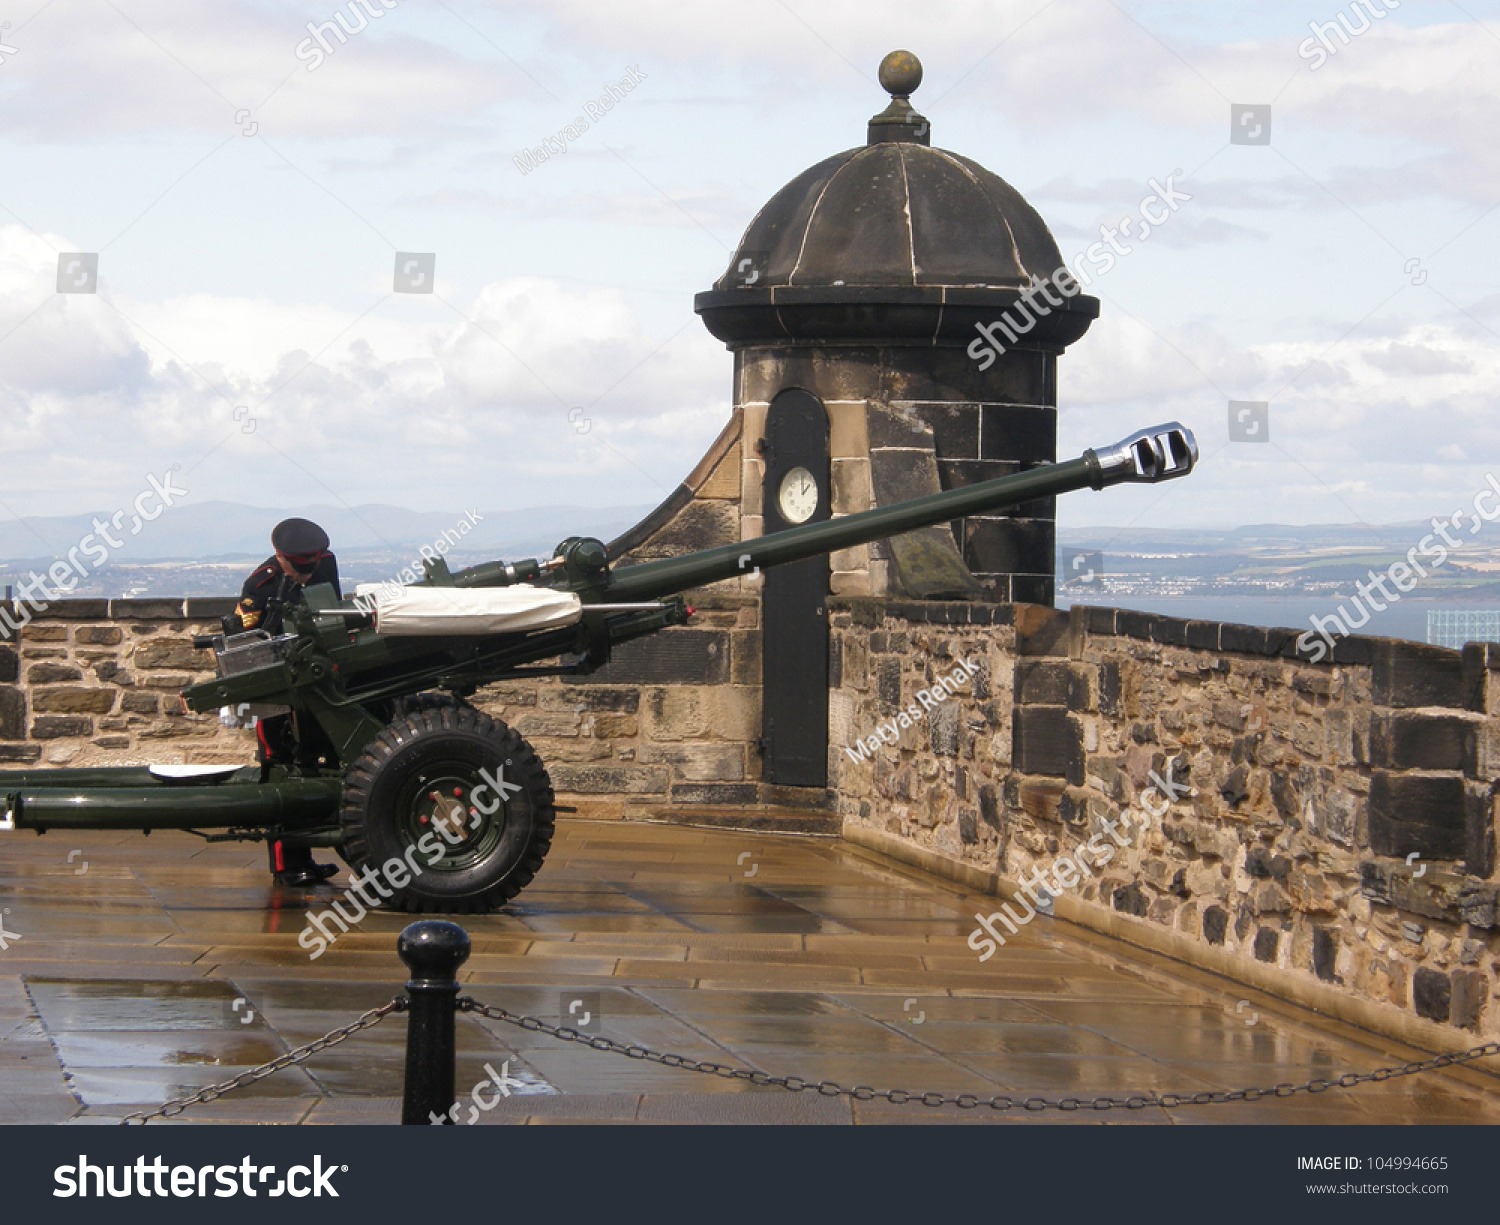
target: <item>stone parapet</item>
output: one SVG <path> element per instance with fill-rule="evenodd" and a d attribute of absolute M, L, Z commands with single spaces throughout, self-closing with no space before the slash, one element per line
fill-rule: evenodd
<path fill-rule="evenodd" d="M 744 824 L 766 825 L 766 811 L 777 813 L 786 829 L 830 831 L 831 795 L 827 791 L 765 787 L 759 779 L 760 641 L 756 599 L 731 592 L 696 592 L 693 625 L 618 646 L 612 662 L 587 678 L 549 678 L 491 685 L 474 694 L 473 704 L 513 726 L 533 743 L 548 766 L 560 801 L 589 816 L 693 820 L 724 826 L 735 808 L 749 809 Z M 25 622 L 0 645 L 0 763 L 83 766 L 249 763 L 256 757 L 253 731 L 225 728 L 214 714 L 188 713 L 178 691 L 213 675 L 211 653 L 192 647 L 192 636 L 213 633 L 235 600 L 229 599 L 58 601 Z"/>
<path fill-rule="evenodd" d="M 1496 930 L 1495 821 L 1500 770 L 1500 645 L 1472 645 L 1459 652 L 1393 640 L 1342 638 L 1330 660 L 1314 665 L 1296 657 L 1294 631 L 1182 620 L 1115 609 L 834 601 L 832 623 L 841 672 L 833 702 L 830 773 L 847 835 L 996 881 L 1007 895 L 1041 871 L 1065 886 L 1056 913 L 1207 965 L 1256 967 L 1244 981 L 1282 981 L 1288 998 L 1305 999 L 1304 981 L 1356 1002 L 1359 1024 L 1385 1015 L 1394 1034 L 1421 1022 L 1493 1037 L 1500 1033 L 1500 933 Z M 960 658 L 978 664 L 972 688 L 942 699 L 865 755 L 853 747 L 915 703 Z M 1109 843 L 1109 831 L 1145 805 L 1144 832 L 1123 846 Z M 1148 793 L 1166 778 L 1191 789 L 1168 806 Z M 1016 900 L 1010 918 L 1030 916 L 1030 902 Z M 1064 858 L 1085 868 L 1052 875 Z"/>
<path fill-rule="evenodd" d="M 696 610 L 692 625 L 621 645 L 608 665 L 586 678 L 554 678 L 489 686 L 475 695 L 474 703 L 515 727 L 533 743 L 547 764 L 560 799 L 588 817 L 692 820 L 712 811 L 711 824 L 723 824 L 730 809 L 744 807 L 746 825 L 756 823 L 760 806 L 832 808 L 827 792 L 785 794 L 762 783 L 757 743 L 760 733 L 760 636 L 757 599 L 724 592 L 698 592 L 690 598 Z"/>
<path fill-rule="evenodd" d="M 250 732 L 225 728 L 214 715 L 187 713 L 178 696 L 182 688 L 212 675 L 212 655 L 191 646 L 193 635 L 219 632 L 219 618 L 234 608 L 233 598 L 174 600 L 85 599 L 56 601 L 38 614 L 28 606 L 2 606 L 7 622 L 0 644 L 0 763 L 87 766 L 156 762 L 212 764 L 253 760 L 254 746 Z"/>
<path fill-rule="evenodd" d="M 1349 1019 L 1410 1035 L 1413 1023 L 1465 1035 L 1500 1035 L 1500 879 L 1496 879 L 1495 822 L 1500 780 L 1500 644 L 1474 644 L 1458 652 L 1390 640 L 1346 638 L 1318 665 L 1297 658 L 1291 631 L 1180 620 L 1108 608 L 831 599 L 829 789 L 772 788 L 760 772 L 760 631 L 756 598 L 721 589 L 693 594 L 694 624 L 622 646 L 609 665 L 589 678 L 531 679 L 486 687 L 473 700 L 529 737 L 548 764 L 561 801 L 588 815 L 823 832 L 836 816 L 848 837 L 1014 891 L 1149 803 L 1157 810 L 1142 833 L 1059 894 L 1056 913 L 1267 988 L 1278 981 L 1288 999 L 1350 1002 Z M 60 766 L 250 762 L 254 736 L 182 710 L 177 691 L 209 675 L 211 659 L 190 638 L 213 630 L 232 600 L 61 600 L 0 641 L 0 762 Z M 1191 789 L 1164 809 L 1146 793 L 1162 778 Z"/>

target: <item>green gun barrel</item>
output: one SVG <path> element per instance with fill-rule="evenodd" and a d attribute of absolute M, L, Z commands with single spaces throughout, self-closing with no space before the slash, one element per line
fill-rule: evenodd
<path fill-rule="evenodd" d="M 1124 482 L 1155 483 L 1188 475 L 1199 456 L 1194 436 L 1186 427 L 1172 421 L 1134 434 L 1112 447 L 1086 450 L 1080 458 L 863 512 L 793 528 L 727 546 L 614 570 L 607 587 L 608 599 L 621 601 L 654 599 L 763 568 L 790 563 L 959 518 L 1087 487 L 1097 490 Z"/>
<path fill-rule="evenodd" d="M 282 778 L 275 783 L 233 782 L 183 785 L 109 786 L 109 778 L 91 780 L 91 785 L 49 784 L 38 777 L 27 786 L 6 795 L 8 827 L 41 831 L 63 829 L 188 829 L 237 826 L 305 825 L 333 821 L 344 783 L 340 776 Z"/>

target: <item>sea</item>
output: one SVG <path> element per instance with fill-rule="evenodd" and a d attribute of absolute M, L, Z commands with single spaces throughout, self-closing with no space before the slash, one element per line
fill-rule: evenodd
<path fill-rule="evenodd" d="M 1313 615 L 1325 617 L 1338 609 L 1338 604 L 1327 597 L 1303 596 L 1163 596 L 1134 595 L 1110 599 L 1091 600 L 1072 598 L 1057 601 L 1060 608 L 1079 602 L 1118 607 L 1188 619 L 1310 630 Z M 1358 634 L 1428 642 L 1428 612 L 1476 611 L 1489 613 L 1494 633 L 1459 635 L 1470 640 L 1500 640 L 1500 602 L 1482 601 L 1427 600 L 1408 598 L 1388 604 L 1384 612 L 1371 611 L 1369 622 L 1353 632 Z M 1461 641 L 1446 641 L 1441 645 L 1460 646 Z"/>

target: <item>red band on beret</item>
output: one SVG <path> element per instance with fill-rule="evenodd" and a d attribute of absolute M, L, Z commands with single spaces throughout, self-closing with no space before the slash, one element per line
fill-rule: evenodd
<path fill-rule="evenodd" d="M 299 569 L 307 569 L 312 567 L 319 561 L 330 556 L 330 552 L 325 550 L 314 554 L 300 554 L 280 553 L 279 555 L 286 558 L 293 566 Z"/>

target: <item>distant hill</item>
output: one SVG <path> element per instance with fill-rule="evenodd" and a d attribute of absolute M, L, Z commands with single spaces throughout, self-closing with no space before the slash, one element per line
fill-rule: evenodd
<path fill-rule="evenodd" d="M 1273 596 L 1352 594 L 1354 583 L 1402 558 L 1432 531 L 1428 523 L 1391 524 L 1251 525 L 1230 529 L 1108 527 L 1059 529 L 1059 598 L 1090 593 L 1115 603 L 1133 596 Z M 313 519 L 329 530 L 346 584 L 392 578 L 447 530 L 457 532 L 466 509 L 414 511 L 388 505 L 265 507 L 215 501 L 174 506 L 131 537 L 129 516 L 115 533 L 125 544 L 72 594 L 79 596 L 170 596 L 234 594 L 251 566 L 269 555 L 269 530 L 280 519 L 294 515 Z M 575 534 L 611 539 L 646 515 L 650 505 L 585 508 L 562 505 L 503 511 L 476 510 L 480 520 L 448 555 L 455 567 L 488 560 L 549 556 L 558 541 Z M 33 571 L 42 573 L 94 530 L 92 515 L 23 518 L 0 522 L 0 584 L 15 584 Z M 1420 595 L 1429 599 L 1500 600 L 1500 525 L 1499 521 L 1475 535 L 1459 531 L 1464 547 L 1422 581 Z M 1067 560 L 1075 550 L 1103 553 L 1099 577 L 1085 593 L 1068 582 Z"/>
<path fill-rule="evenodd" d="M 1383 572 L 1434 534 L 1428 521 L 1390 524 L 1250 525 L 1232 529 L 1156 528 L 1064 528 L 1059 531 L 1059 576 L 1086 569 L 1070 565 L 1074 552 L 1100 552 L 1094 586 L 1107 595 L 1277 595 L 1354 593 L 1354 583 L 1368 579 L 1370 571 Z M 1421 595 L 1435 599 L 1493 600 L 1500 595 L 1500 525 L 1500 521 L 1473 534 L 1470 522 L 1449 534 L 1461 544 L 1438 566 L 1434 551 L 1416 557 L 1430 572 L 1420 579 Z"/>
<path fill-rule="evenodd" d="M 267 508 L 218 501 L 181 504 L 142 524 L 137 535 L 130 535 L 130 515 L 109 532 L 124 544 L 71 594 L 78 596 L 166 596 L 235 594 L 250 567 L 270 554 L 269 533 L 276 522 L 286 517 L 306 517 L 328 530 L 346 585 L 392 577 L 447 531 L 458 533 L 460 521 L 468 522 L 464 509 L 415 511 L 380 504 L 353 507 L 311 506 Z M 607 541 L 639 521 L 650 505 L 597 508 L 555 506 L 506 511 L 475 510 L 479 519 L 448 555 L 454 568 L 487 560 L 550 556 L 555 545 L 570 535 L 590 535 Z M 0 522 L 0 583 L 15 584 L 32 571 L 42 573 L 94 531 L 92 514 L 48 517 L 38 516 Z M 112 512 L 98 512 L 106 521 Z"/>

